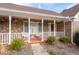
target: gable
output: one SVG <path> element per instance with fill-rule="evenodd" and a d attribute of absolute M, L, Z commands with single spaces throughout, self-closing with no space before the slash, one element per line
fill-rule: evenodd
<path fill-rule="evenodd" d="M 66 9 L 61 12 L 62 15 L 67 16 L 73 17 L 74 16 L 79 12 L 79 4 L 76 5 L 68 9 Z"/>
<path fill-rule="evenodd" d="M 79 19 L 79 12 L 73 17 Z"/>

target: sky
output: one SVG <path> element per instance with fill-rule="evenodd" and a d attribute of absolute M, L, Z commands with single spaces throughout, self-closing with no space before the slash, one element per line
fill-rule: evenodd
<path fill-rule="evenodd" d="M 20 5 L 25 5 L 26 6 L 38 8 L 43 9 L 54 11 L 59 13 L 63 11 L 65 9 L 67 9 L 77 4 L 71 3 L 20 3 Z"/>

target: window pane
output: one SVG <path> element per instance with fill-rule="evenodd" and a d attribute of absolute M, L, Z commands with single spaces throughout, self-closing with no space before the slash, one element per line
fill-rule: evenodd
<path fill-rule="evenodd" d="M 28 23 L 25 23 L 25 32 L 28 32 Z"/>
<path fill-rule="evenodd" d="M 54 24 L 51 24 L 51 30 L 53 33 L 54 29 Z"/>
<path fill-rule="evenodd" d="M 42 32 L 42 25 L 43 24 L 39 23 L 39 32 Z"/>

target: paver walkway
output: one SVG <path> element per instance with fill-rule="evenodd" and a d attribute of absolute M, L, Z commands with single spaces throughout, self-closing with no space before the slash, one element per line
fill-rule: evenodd
<path fill-rule="evenodd" d="M 40 44 L 41 43 L 36 43 L 38 44 L 31 44 L 31 45 L 33 52 L 34 55 L 48 55 L 47 51 L 44 49 L 43 48 Z"/>

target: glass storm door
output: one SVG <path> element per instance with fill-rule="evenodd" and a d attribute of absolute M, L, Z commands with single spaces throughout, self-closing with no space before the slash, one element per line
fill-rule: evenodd
<path fill-rule="evenodd" d="M 30 26 L 30 32 L 31 34 L 35 34 L 38 33 L 38 29 L 39 31 L 38 27 L 38 23 L 31 23 Z"/>

